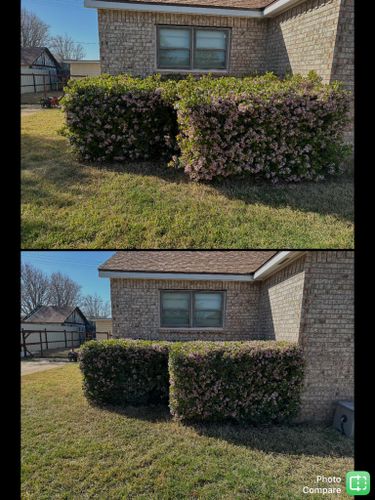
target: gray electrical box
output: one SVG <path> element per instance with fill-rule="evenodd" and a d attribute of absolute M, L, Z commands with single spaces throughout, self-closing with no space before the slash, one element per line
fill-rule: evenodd
<path fill-rule="evenodd" d="M 334 427 L 347 437 L 354 437 L 354 403 L 351 401 L 338 401 L 334 417 Z"/>

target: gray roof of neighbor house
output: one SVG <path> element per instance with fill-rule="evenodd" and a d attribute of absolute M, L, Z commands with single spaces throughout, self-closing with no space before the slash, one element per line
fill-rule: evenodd
<path fill-rule="evenodd" d="M 42 305 L 37 308 L 29 314 L 24 317 L 23 321 L 27 322 L 40 323 L 64 323 L 69 316 L 73 313 L 76 309 L 82 317 L 86 320 L 85 316 L 83 314 L 78 307 L 69 307 L 47 306 Z"/>
<path fill-rule="evenodd" d="M 21 49 L 21 65 L 25 65 L 30 66 L 39 58 L 41 54 L 45 51 L 51 59 L 55 61 L 56 65 L 56 66 L 60 66 L 60 64 L 47 47 L 24 47 L 22 48 Z"/>
<path fill-rule="evenodd" d="M 107 2 L 124 3 L 122 4 L 131 3 L 158 4 L 162 5 L 164 4 L 201 7 L 229 8 L 234 9 L 238 8 L 241 9 L 262 9 L 271 4 L 277 0 L 101 0 Z"/>
<path fill-rule="evenodd" d="M 278 252 L 273 251 L 171 251 L 118 251 L 110 258 L 106 262 L 99 266 L 99 270 L 110 271 L 147 272 L 183 273 L 236 274 L 249 274 L 253 273 L 263 264 Z"/>

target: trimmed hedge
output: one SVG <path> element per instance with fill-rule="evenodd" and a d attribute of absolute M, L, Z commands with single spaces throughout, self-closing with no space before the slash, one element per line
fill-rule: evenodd
<path fill-rule="evenodd" d="M 216 421 L 229 419 L 240 422 L 261 423 L 283 422 L 291 419 L 298 413 L 303 376 L 303 362 L 302 351 L 297 345 L 284 342 L 253 341 L 251 342 L 201 342 L 179 343 L 171 346 L 169 353 L 170 397 L 170 410 L 174 417 L 185 420 Z"/>
<path fill-rule="evenodd" d="M 167 91 L 171 86 L 171 81 L 164 84 L 166 91 L 161 87 L 159 78 L 150 77 L 143 79 L 125 75 L 113 76 L 105 75 L 74 80 L 70 80 L 64 89 L 65 95 L 61 102 L 66 113 L 66 126 L 63 131 L 78 154 L 85 160 L 105 161 L 160 160 L 169 160 L 176 149 L 177 121 L 173 103 Z"/>
<path fill-rule="evenodd" d="M 169 384 L 168 371 L 168 350 L 167 343 L 147 341 L 123 340 L 107 340 L 103 341 L 90 341 L 84 344 L 80 351 L 80 367 L 82 371 L 84 380 L 84 391 L 87 398 L 94 403 L 104 405 L 138 405 L 164 403 L 168 401 Z"/>
<path fill-rule="evenodd" d="M 221 178 L 236 175 L 251 175 L 267 179 L 274 183 L 280 181 L 295 182 L 303 180 L 322 180 L 328 175 L 339 174 L 342 169 L 342 163 L 351 149 L 343 143 L 343 133 L 348 121 L 349 95 L 338 82 L 325 86 L 314 73 L 306 77 L 296 76 L 280 80 L 270 73 L 262 77 L 237 79 L 232 78 L 213 79 L 205 76 L 197 82 L 187 80 L 179 84 L 178 118 L 179 134 L 177 138 L 181 153 L 180 158 L 174 157 L 174 165 L 182 167 L 191 180 L 211 180 L 216 177 Z"/>

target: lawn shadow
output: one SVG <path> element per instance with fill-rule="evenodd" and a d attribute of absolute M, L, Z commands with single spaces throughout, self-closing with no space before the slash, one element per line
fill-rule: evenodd
<path fill-rule="evenodd" d="M 205 191 L 219 194 L 230 200 L 240 200 L 247 205 L 260 204 L 275 208 L 289 208 L 307 212 L 313 212 L 323 215 L 332 215 L 349 222 L 354 222 L 354 189 L 353 174 L 349 171 L 340 176 L 317 182 L 309 181 L 298 183 L 272 185 L 264 180 L 243 176 L 197 183 Z M 159 177 L 163 181 L 178 185 L 189 185 L 193 184 L 182 170 L 169 167 L 164 162 L 144 162 L 95 164 L 91 162 L 90 166 L 100 169 L 120 173 L 130 173 L 134 175 Z"/>
<path fill-rule="evenodd" d="M 172 418 L 167 405 L 159 404 L 157 405 L 150 405 L 148 406 L 144 405 L 134 406 L 130 405 L 122 407 L 123 406 L 119 406 L 105 405 L 99 407 L 103 410 L 121 415 L 134 419 L 145 421 L 152 423 L 163 422 L 169 422 Z"/>
<path fill-rule="evenodd" d="M 262 426 L 254 426 L 239 424 L 231 424 L 227 423 L 215 424 L 189 423 L 185 425 L 194 429 L 200 435 L 223 440 L 229 443 L 269 453 L 293 455 L 300 455 L 344 457 L 353 457 L 354 453 L 353 441 L 343 436 L 337 431 L 331 427 L 321 425 L 301 424 Z"/>
<path fill-rule="evenodd" d="M 294 184 L 288 184 L 270 185 L 268 182 L 247 177 L 231 178 L 196 184 L 201 189 L 203 194 L 219 194 L 230 200 L 239 200 L 248 205 L 263 205 L 273 208 L 288 208 L 305 212 L 311 212 L 323 215 L 332 215 L 342 220 L 350 223 L 354 222 L 353 176 L 348 172 L 340 177 L 318 182 L 313 181 Z M 90 182 L 90 174 L 88 168 L 122 174 L 130 174 L 142 177 L 156 177 L 170 184 L 189 186 L 193 184 L 182 170 L 168 167 L 166 162 L 155 162 L 103 163 L 81 161 L 72 151 L 67 140 L 63 137 L 48 138 L 35 135 L 25 134 L 22 140 L 22 166 L 24 170 L 29 170 L 45 168 L 45 176 L 46 182 L 53 184 L 59 191 L 64 192 L 68 190 L 74 195 L 75 193 L 73 185 Z"/>

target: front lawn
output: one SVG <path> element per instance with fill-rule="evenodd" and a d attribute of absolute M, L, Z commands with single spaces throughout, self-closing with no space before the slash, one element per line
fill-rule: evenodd
<path fill-rule="evenodd" d="M 65 121 L 61 110 L 46 110 L 22 117 L 22 248 L 251 248 L 353 248 L 353 179 L 348 175 L 330 182 L 276 186 L 245 180 L 227 180 L 223 183 L 197 184 L 189 182 L 183 173 L 152 164 L 113 165 L 105 168 L 79 162 L 72 156 L 67 140 L 56 133 Z"/>
<path fill-rule="evenodd" d="M 303 486 L 316 487 L 316 475 L 340 476 L 345 491 L 344 477 L 346 472 L 353 469 L 352 442 L 331 428 L 304 425 L 263 428 L 223 425 L 186 426 L 171 421 L 165 409 L 129 408 L 123 412 L 106 410 L 89 406 L 82 393 L 82 379 L 77 365 L 68 365 L 63 368 L 22 376 L 22 498 L 39 500 L 89 498 L 122 499 L 205 499 L 262 498 L 301 499 Z M 310 498 L 322 498 L 322 495 L 309 495 Z M 348 498 L 344 492 L 339 498 Z"/>

